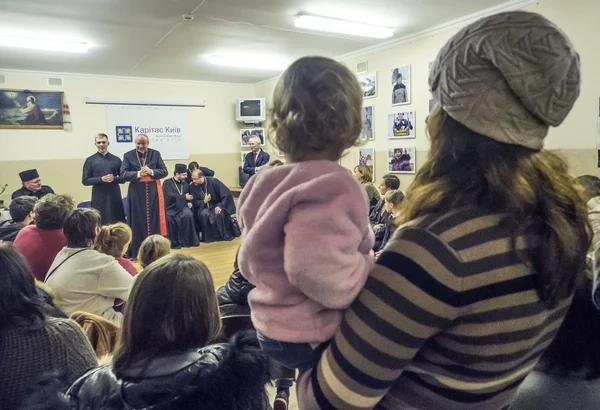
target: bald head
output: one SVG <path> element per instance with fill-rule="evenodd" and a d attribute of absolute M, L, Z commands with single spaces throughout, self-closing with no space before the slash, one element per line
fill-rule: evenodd
<path fill-rule="evenodd" d="M 137 151 L 141 153 L 145 153 L 147 151 L 149 144 L 149 139 L 147 135 L 145 134 L 138 134 L 135 139 L 135 143 Z"/>

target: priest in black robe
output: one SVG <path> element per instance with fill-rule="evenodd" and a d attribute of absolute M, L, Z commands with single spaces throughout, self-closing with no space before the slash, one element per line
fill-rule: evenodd
<path fill-rule="evenodd" d="M 156 233 L 162 236 L 167 236 L 167 227 L 163 193 L 160 180 L 168 175 L 167 169 L 162 159 L 160 152 L 148 148 L 149 140 L 146 134 L 139 134 L 135 140 L 136 149 L 130 151 L 124 154 L 120 175 L 123 180 L 130 182 L 128 190 L 128 212 L 129 218 L 128 223 L 132 230 L 132 240 L 129 252 L 130 257 L 136 257 L 143 239 Z"/>
<path fill-rule="evenodd" d="M 222 182 L 215 178 L 207 177 L 199 170 L 193 170 L 192 175 L 193 182 L 190 186 L 189 191 L 193 198 L 194 210 L 199 223 L 200 230 L 203 242 L 225 241 L 229 241 L 235 238 L 234 232 L 232 226 L 231 216 L 236 213 L 236 208 L 231 191 Z"/>
<path fill-rule="evenodd" d="M 23 187 L 13 192 L 11 196 L 11 200 L 21 196 L 31 196 L 39 199 L 48 194 L 54 194 L 53 190 L 50 186 L 42 185 L 41 183 L 41 179 L 36 169 L 29 169 L 31 170 L 26 170 L 19 173 L 19 174 Z"/>
<path fill-rule="evenodd" d="M 200 166 L 198 162 L 194 161 L 193 161 L 189 163 L 187 173 L 186 181 L 188 185 L 192 183 L 192 172 L 196 169 L 197 169 L 201 170 L 205 177 L 213 177 L 215 174 L 215 172 L 209 168 Z"/>
<path fill-rule="evenodd" d="M 163 186 L 167 221 L 168 233 L 167 237 L 171 242 L 171 249 L 177 249 L 184 247 L 192 247 L 199 246 L 199 239 L 198 234 L 195 228 L 194 214 L 191 209 L 192 207 L 192 197 L 189 193 L 189 185 L 185 180 L 187 176 L 187 169 L 185 164 L 176 164 L 173 178 L 164 181 Z"/>
<path fill-rule="evenodd" d="M 126 222 L 125 214 L 120 186 L 124 181 L 120 176 L 120 170 L 122 163 L 121 159 L 114 155 L 108 152 L 109 140 L 106 134 L 98 134 L 95 138 L 95 144 L 98 151 L 93 155 L 87 158 L 83 168 L 82 183 L 86 186 L 92 186 L 91 206 L 99 211 L 101 215 L 103 225 L 109 225 L 118 222 Z"/>

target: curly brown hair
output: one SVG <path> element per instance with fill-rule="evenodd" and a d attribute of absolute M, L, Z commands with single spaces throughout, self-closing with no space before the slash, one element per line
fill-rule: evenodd
<path fill-rule="evenodd" d="M 269 118 L 269 127 L 274 135 L 273 144 L 287 155 L 290 161 L 297 162 L 318 159 L 338 160 L 346 149 L 359 144 L 359 137 L 362 130 L 362 90 L 355 75 L 345 66 L 329 58 L 321 57 L 304 57 L 294 62 L 283 74 L 276 86 Z"/>

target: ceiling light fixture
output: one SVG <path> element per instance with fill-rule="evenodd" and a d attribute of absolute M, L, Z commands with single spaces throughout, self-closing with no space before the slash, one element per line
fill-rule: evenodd
<path fill-rule="evenodd" d="M 0 46 L 19 48 L 43 50 L 79 53 L 87 53 L 88 49 L 88 45 L 86 43 L 37 38 L 17 37 L 0 35 Z"/>
<path fill-rule="evenodd" d="M 388 38 L 393 36 L 394 30 L 389 28 L 354 22 L 307 15 L 302 15 L 295 19 L 294 23 L 295 27 L 312 30 L 351 35 L 356 36 L 375 38 L 382 39 Z"/>
<path fill-rule="evenodd" d="M 208 59 L 211 64 L 218 65 L 236 67 L 251 69 L 264 70 L 282 71 L 286 69 L 288 65 L 285 61 L 249 55 L 213 55 L 208 57 Z"/>

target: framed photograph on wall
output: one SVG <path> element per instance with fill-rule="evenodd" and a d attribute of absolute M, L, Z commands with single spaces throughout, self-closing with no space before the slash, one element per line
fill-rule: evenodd
<path fill-rule="evenodd" d="M 265 146 L 265 141 L 264 128 L 250 128 L 246 129 L 240 129 L 240 141 L 242 147 L 248 147 L 250 138 L 254 137 L 258 137 L 261 141 L 261 146 Z"/>
<path fill-rule="evenodd" d="M 0 89 L 0 128 L 5 129 L 63 129 L 63 92 L 38 91 L 20 90 L 10 90 Z"/>
<path fill-rule="evenodd" d="M 377 72 L 367 72 L 358 74 L 357 73 L 358 80 L 360 84 L 363 91 L 363 98 L 373 98 L 377 96 Z"/>
<path fill-rule="evenodd" d="M 407 65 L 392 69 L 391 77 L 392 87 L 392 105 L 406 105 L 411 103 L 411 72 L 410 65 Z"/>
<path fill-rule="evenodd" d="M 363 128 L 361 136 L 361 140 L 366 141 L 373 141 L 375 138 L 374 133 L 373 110 L 373 106 L 362 107 L 362 116 Z"/>
<path fill-rule="evenodd" d="M 360 147 L 358 153 L 358 165 L 366 166 L 370 168 L 373 175 L 373 180 L 375 180 L 374 171 L 374 167 L 375 149 L 366 147 Z"/>
<path fill-rule="evenodd" d="M 388 115 L 388 139 L 416 138 L 416 132 L 414 127 L 415 121 L 415 115 L 413 111 L 409 112 L 399 112 L 393 113 Z"/>
<path fill-rule="evenodd" d="M 416 147 L 403 147 L 401 148 L 390 148 L 388 151 L 388 157 L 387 161 L 388 167 L 388 172 L 395 173 L 399 173 L 416 174 Z"/>

